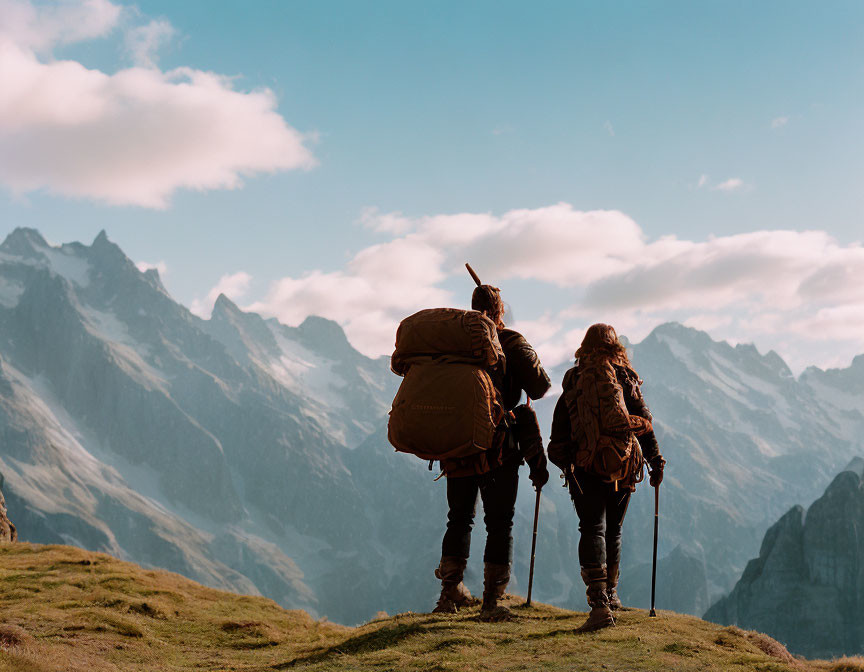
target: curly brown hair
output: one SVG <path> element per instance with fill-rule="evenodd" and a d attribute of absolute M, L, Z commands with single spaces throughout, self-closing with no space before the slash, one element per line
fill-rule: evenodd
<path fill-rule="evenodd" d="M 581 344 L 574 356 L 578 359 L 589 357 L 600 357 L 630 369 L 632 368 L 625 346 L 620 340 L 615 329 L 610 324 L 598 323 L 589 327 Z"/>

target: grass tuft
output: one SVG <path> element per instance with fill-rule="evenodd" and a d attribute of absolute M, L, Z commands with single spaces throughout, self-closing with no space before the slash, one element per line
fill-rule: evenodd
<path fill-rule="evenodd" d="M 771 657 L 782 661 L 794 667 L 797 666 L 797 660 L 782 644 L 770 637 L 761 633 L 756 632 L 752 632 L 747 635 L 750 640 L 754 642 L 759 649 Z"/>
<path fill-rule="evenodd" d="M 11 624 L 0 624 L 0 648 L 5 649 L 27 645 L 33 643 L 33 637 L 23 628 L 19 626 Z"/>
<path fill-rule="evenodd" d="M 432 651 L 441 651 L 463 647 L 479 646 L 485 644 L 485 642 L 476 639 L 465 637 L 452 637 L 448 638 L 442 639 L 434 644 L 431 648 Z"/>
<path fill-rule="evenodd" d="M 144 630 L 132 620 L 112 615 L 106 615 L 102 620 L 101 624 L 96 626 L 97 631 L 104 631 L 105 628 L 109 628 L 122 636 L 127 637 L 143 638 L 145 634 Z"/>
<path fill-rule="evenodd" d="M 129 612 L 136 613 L 151 618 L 155 618 L 162 619 L 166 617 L 162 611 L 148 602 L 142 602 L 129 605 Z"/>
<path fill-rule="evenodd" d="M 673 642 L 665 646 L 664 646 L 662 650 L 667 653 L 671 653 L 676 655 L 693 657 L 698 655 L 700 651 L 699 648 L 690 644 L 679 642 Z"/>
<path fill-rule="evenodd" d="M 864 672 L 864 657 L 856 656 L 854 657 L 845 657 L 835 662 L 830 669 L 830 672 Z"/>

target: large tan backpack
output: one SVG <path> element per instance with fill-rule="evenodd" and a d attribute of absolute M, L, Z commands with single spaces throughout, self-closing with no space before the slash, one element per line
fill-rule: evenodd
<path fill-rule="evenodd" d="M 425 460 L 437 460 L 466 457 L 491 448 L 495 429 L 504 413 L 489 372 L 505 363 L 494 323 L 480 312 L 441 308 L 421 311 L 403 320 L 397 331 L 395 350 L 391 359 L 391 369 L 404 378 L 394 399 L 388 422 L 388 439 L 397 451 L 413 454 Z"/>
<path fill-rule="evenodd" d="M 643 418 L 628 414 L 622 388 L 612 364 L 605 360 L 583 362 L 568 371 L 562 384 L 564 398 L 571 419 L 571 438 L 575 446 L 574 465 L 597 475 L 610 482 L 615 482 L 635 476 L 636 470 L 641 470 L 642 460 L 641 450 L 634 430 L 645 426 Z"/>

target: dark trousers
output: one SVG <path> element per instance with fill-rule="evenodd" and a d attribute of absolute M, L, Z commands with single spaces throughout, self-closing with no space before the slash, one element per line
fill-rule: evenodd
<path fill-rule="evenodd" d="M 582 567 L 596 567 L 620 564 L 621 550 L 622 527 L 631 494 L 630 489 L 615 490 L 614 484 L 605 482 L 597 476 L 582 470 L 575 470 L 575 482 L 568 479 L 570 492 L 580 523 L 579 561 Z"/>
<path fill-rule="evenodd" d="M 515 458 L 486 474 L 462 477 L 447 478 L 447 496 L 449 508 L 447 527 L 442 544 L 442 556 L 469 557 L 471 537 L 478 493 L 483 503 L 484 519 L 487 535 L 484 557 L 485 562 L 505 565 L 511 563 L 513 546 L 512 531 L 518 484 L 518 469 L 521 461 Z"/>

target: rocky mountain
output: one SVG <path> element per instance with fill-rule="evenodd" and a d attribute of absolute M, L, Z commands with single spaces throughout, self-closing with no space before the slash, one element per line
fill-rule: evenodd
<path fill-rule="evenodd" d="M 0 247 L 0 468 L 6 479 L 8 505 L 23 537 L 31 541 L 71 543 L 181 572 L 207 583 L 270 596 L 289 606 L 301 606 L 348 621 L 364 617 L 366 608 L 322 597 L 335 580 L 355 575 L 362 563 L 350 559 L 357 554 L 373 567 L 378 559 L 372 538 L 375 524 L 363 503 L 365 495 L 344 462 L 385 413 L 395 388 L 386 360 L 370 360 L 352 349 L 337 324 L 313 317 L 294 329 L 244 313 L 221 296 L 209 321 L 199 319 L 169 297 L 154 270 L 143 273 L 102 233 L 90 247 L 75 243 L 54 247 L 33 230 L 17 229 Z M 368 582 L 381 588 L 383 577 Z"/>
<path fill-rule="evenodd" d="M 825 492 L 806 512 L 802 506 L 792 507 L 765 535 L 758 558 L 751 560 L 731 594 L 711 607 L 705 617 L 714 622 L 761 630 L 784 642 L 791 651 L 809 656 L 829 657 L 864 653 L 864 533 L 864 459 L 856 458 L 834 479 Z"/>
<path fill-rule="evenodd" d="M 90 244 L 49 245 L 35 230 L 17 229 L 0 246 L 0 463 L 10 515 L 25 541 L 71 544 L 175 571 L 207 584 L 270 597 L 284 605 L 352 624 L 381 611 L 427 610 L 438 589 L 434 577 L 445 520 L 445 483 L 414 457 L 394 454 L 386 439 L 386 413 L 400 379 L 389 372 L 387 358 L 370 359 L 353 350 L 338 324 L 314 316 L 294 328 L 243 310 L 221 296 L 209 321 L 196 317 L 169 296 L 155 271 L 141 272 L 103 232 Z M 814 500 L 841 466 L 864 449 L 864 389 L 860 386 L 864 357 L 844 371 L 809 370 L 796 379 L 776 354 L 714 341 L 703 333 L 671 323 L 658 328 L 632 351 L 669 465 L 662 490 L 660 607 L 698 614 L 731 589 L 771 523 L 794 503 Z M 577 520 L 567 496 L 554 476 L 542 499 L 535 588 L 537 600 L 581 608 L 585 598 L 576 558 Z M 646 484 L 635 494 L 626 523 L 621 594 L 627 602 L 647 606 L 654 497 Z M 517 506 L 513 592 L 526 589 L 534 496 L 525 478 Z M 467 578 L 473 591 L 482 587 L 482 539 L 478 538 Z M 555 398 L 537 404 L 546 436 Z M 564 367 L 551 373 L 557 383 Z"/>

